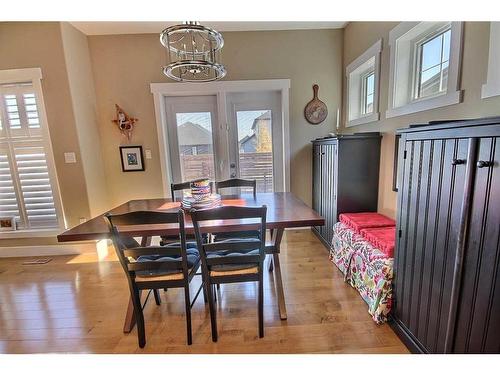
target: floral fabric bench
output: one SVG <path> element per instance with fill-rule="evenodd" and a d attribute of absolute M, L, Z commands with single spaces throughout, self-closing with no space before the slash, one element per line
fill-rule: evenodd
<path fill-rule="evenodd" d="M 339 222 L 334 225 L 332 243 L 330 250 L 330 259 L 339 269 L 344 275 L 344 280 L 357 290 L 368 306 L 368 311 L 376 323 L 382 323 L 386 321 L 391 308 L 392 294 L 393 260 L 392 253 L 377 248 L 362 235 L 343 222 Z M 395 231 L 394 227 L 386 229 Z"/>

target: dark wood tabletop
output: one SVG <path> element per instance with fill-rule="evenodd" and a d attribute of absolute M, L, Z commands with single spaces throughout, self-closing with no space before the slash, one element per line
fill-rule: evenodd
<path fill-rule="evenodd" d="M 221 197 L 224 206 L 267 206 L 267 229 L 279 229 L 308 226 L 324 226 L 324 219 L 315 211 L 291 193 L 285 192 L 283 193 L 258 193 L 255 198 L 251 195 L 229 195 Z M 97 240 L 109 238 L 109 233 L 104 218 L 100 215 L 85 222 L 57 236 L 59 242 Z M 112 215 L 135 211 L 146 210 L 172 211 L 179 209 L 181 203 L 165 198 L 151 199 L 132 200 L 109 211 Z M 175 234 L 179 231 L 176 226 L 160 225 L 149 225 L 147 226 L 136 226 L 128 228 L 121 228 L 121 231 L 134 236 L 153 236 Z M 242 220 L 224 220 L 204 223 L 207 230 L 220 232 L 247 229 L 251 222 Z M 186 231 L 192 234 L 193 228 L 189 214 L 186 214 Z"/>

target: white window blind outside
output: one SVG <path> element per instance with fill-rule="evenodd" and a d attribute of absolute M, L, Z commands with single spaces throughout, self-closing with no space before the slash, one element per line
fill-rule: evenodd
<path fill-rule="evenodd" d="M 44 139 L 44 133 L 41 127 L 45 126 L 40 119 L 39 101 L 32 83 L 0 84 L 0 216 L 15 216 L 18 229 L 32 230 L 39 229 L 58 228 L 60 221 L 60 212 L 54 198 L 56 180 L 53 169 L 49 168 L 48 139 Z"/>

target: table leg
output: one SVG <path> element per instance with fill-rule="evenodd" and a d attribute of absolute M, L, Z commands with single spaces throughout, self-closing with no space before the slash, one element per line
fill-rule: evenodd
<path fill-rule="evenodd" d="M 284 229 L 280 228 L 273 231 L 273 244 L 275 248 L 274 251 L 275 251 L 272 255 L 272 263 L 274 266 L 274 272 L 276 288 L 278 300 L 279 311 L 281 320 L 286 320 L 287 318 L 286 306 L 281 273 L 280 262 L 279 257 L 280 245 L 283 235 Z"/>
<path fill-rule="evenodd" d="M 127 311 L 123 328 L 123 332 L 126 333 L 130 333 L 135 325 L 136 321 L 135 318 L 134 309 L 131 297 L 129 297 L 129 301 Z M 144 236 L 141 240 L 141 247 L 143 247 L 150 246 L 151 242 L 151 237 L 149 236 Z M 139 299 L 141 296 L 142 292 L 143 291 L 139 290 Z"/>
<path fill-rule="evenodd" d="M 268 270 L 269 272 L 273 272 L 273 264 L 272 255 L 270 255 L 267 257 L 268 263 Z M 271 241 L 275 240 L 274 239 L 274 229 L 270 229 L 269 231 L 270 233 Z"/>

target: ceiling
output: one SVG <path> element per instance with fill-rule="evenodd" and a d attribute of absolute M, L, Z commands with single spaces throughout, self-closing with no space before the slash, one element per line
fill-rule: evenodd
<path fill-rule="evenodd" d="M 343 28 L 348 22 L 290 22 L 200 22 L 205 26 L 213 28 L 218 31 L 254 31 L 277 30 L 325 29 L 332 29 Z M 165 28 L 172 25 L 182 23 L 180 22 L 165 21 L 167 22 L 72 22 L 70 23 L 86 35 L 128 34 L 158 33 Z"/>

